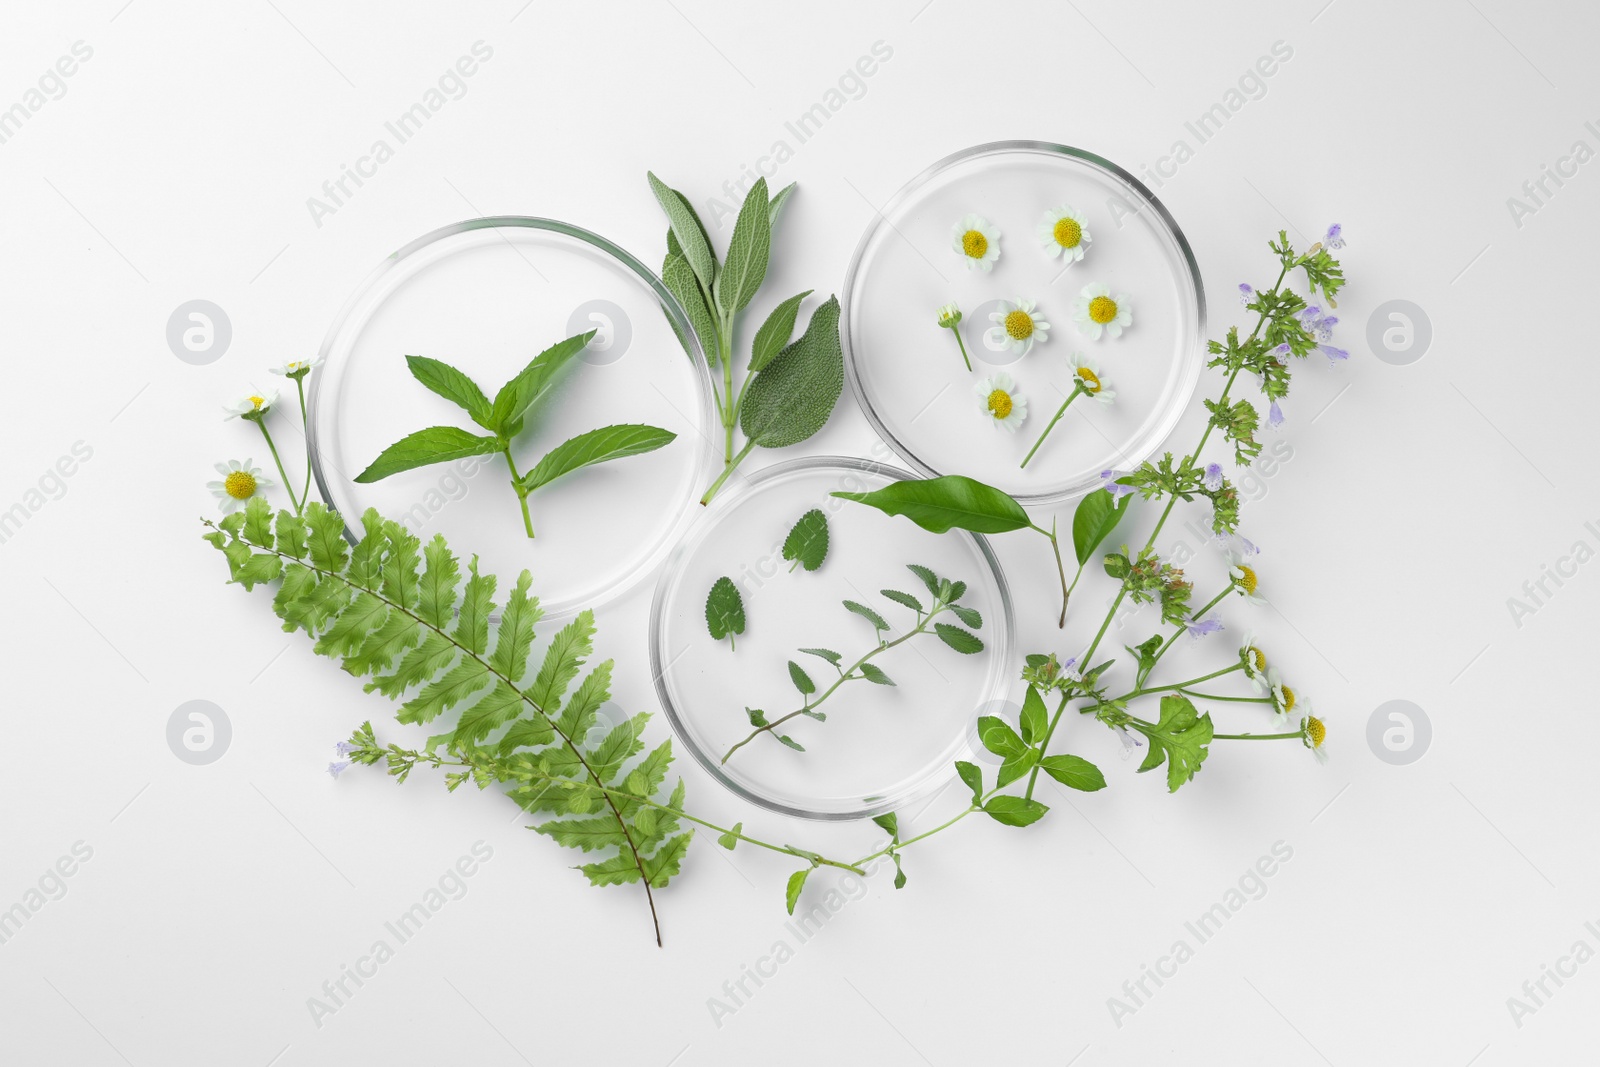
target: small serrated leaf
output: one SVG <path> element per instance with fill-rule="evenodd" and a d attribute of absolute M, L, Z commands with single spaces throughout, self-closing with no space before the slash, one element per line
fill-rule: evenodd
<path fill-rule="evenodd" d="M 924 583 L 931 596 L 938 599 L 941 582 L 937 575 L 929 568 L 916 564 L 911 564 L 907 567 Z"/>
<path fill-rule="evenodd" d="M 786 746 L 797 751 L 804 752 L 805 748 L 800 744 L 787 735 L 777 735 L 777 739 Z"/>
<path fill-rule="evenodd" d="M 793 561 L 791 572 L 798 566 L 802 566 L 808 571 L 817 571 L 825 560 L 829 547 L 829 533 L 825 514 L 819 509 L 812 509 L 804 514 L 792 527 L 782 547 L 783 559 Z"/>
<path fill-rule="evenodd" d="M 851 600 L 844 600 L 843 604 L 846 609 L 866 619 L 879 631 L 886 631 L 890 629 L 889 625 L 879 614 L 869 607 Z"/>
<path fill-rule="evenodd" d="M 806 672 L 795 661 L 789 660 L 788 665 L 789 674 L 793 683 L 799 692 L 808 696 L 816 692 L 816 685 Z"/>
<path fill-rule="evenodd" d="M 937 623 L 934 631 L 951 649 L 963 654 L 970 655 L 983 651 L 984 643 L 970 632 L 949 624 Z"/>
<path fill-rule="evenodd" d="M 706 616 L 709 633 L 716 641 L 728 636 L 731 648 L 737 648 L 733 635 L 742 634 L 745 629 L 745 614 L 741 595 L 737 587 L 729 577 L 724 576 L 717 579 L 708 595 L 706 606 Z"/>
<path fill-rule="evenodd" d="M 975 629 L 982 628 L 983 623 L 981 613 L 974 609 L 957 604 L 950 604 L 949 608 L 964 624 Z"/>
<path fill-rule="evenodd" d="M 890 686 L 896 685 L 887 674 L 874 664 L 870 663 L 862 663 L 859 668 L 863 677 L 876 684 Z"/>
<path fill-rule="evenodd" d="M 919 600 L 910 594 L 890 589 L 884 589 L 879 592 L 885 598 L 919 613 L 924 610 Z"/>
<path fill-rule="evenodd" d="M 842 662 L 842 656 L 838 653 L 829 649 L 819 648 L 802 648 L 797 651 L 824 659 L 836 667 Z"/>

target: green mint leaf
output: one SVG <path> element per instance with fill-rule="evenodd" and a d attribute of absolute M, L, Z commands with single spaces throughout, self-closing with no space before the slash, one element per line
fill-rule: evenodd
<path fill-rule="evenodd" d="M 694 273 L 687 260 L 682 254 L 668 254 L 663 267 L 663 282 L 682 306 L 697 337 L 707 362 L 714 369 L 719 366 L 719 346 L 717 328 Z"/>
<path fill-rule="evenodd" d="M 999 823 L 1011 826 L 1023 827 L 1038 821 L 1049 809 L 1040 802 L 1017 796 L 1002 795 L 993 797 L 988 801 L 983 810 Z"/>
<path fill-rule="evenodd" d="M 749 380 L 739 416 L 741 428 L 746 438 L 765 448 L 783 448 L 811 437 L 825 425 L 843 389 L 843 365 L 839 334 L 839 301 L 831 296 L 828 301 L 815 309 L 803 335 L 782 349 L 762 371 Z"/>
<path fill-rule="evenodd" d="M 927 567 L 915 564 L 906 565 L 924 584 L 932 596 L 937 600 L 940 593 L 941 581 L 933 571 Z"/>
<path fill-rule="evenodd" d="M 1030 684 L 1027 689 L 1020 715 L 1021 739 L 1030 745 L 1043 740 L 1048 730 L 1048 713 L 1042 698 L 1037 689 Z"/>
<path fill-rule="evenodd" d="M 972 792 L 974 805 L 980 805 L 982 801 L 983 790 L 982 771 L 975 764 L 965 761 L 956 761 L 955 766 L 959 776 Z"/>
<path fill-rule="evenodd" d="M 957 652 L 968 655 L 975 654 L 982 651 L 984 647 L 983 642 L 970 632 L 953 625 L 938 622 L 935 626 L 935 632 L 944 643 Z"/>
<path fill-rule="evenodd" d="M 717 837 L 718 844 L 730 851 L 734 850 L 739 839 L 739 835 L 742 831 L 742 822 L 738 822 L 730 829 Z"/>
<path fill-rule="evenodd" d="M 714 282 L 716 261 L 702 225 L 687 201 L 681 194 L 667 186 L 652 173 L 646 172 L 653 193 L 668 218 L 672 236 L 692 269 L 703 290 L 710 292 Z"/>
<path fill-rule="evenodd" d="M 1208 754 L 1208 746 L 1212 739 L 1213 727 L 1209 713 L 1200 716 L 1189 698 L 1177 695 L 1162 697 L 1159 722 L 1152 727 L 1131 721 L 1128 726 L 1144 734 L 1149 741 L 1150 751 L 1138 770 L 1144 773 L 1167 762 L 1169 792 L 1175 792 L 1199 771 Z"/>
<path fill-rule="evenodd" d="M 977 721 L 979 740 L 988 751 L 1004 758 L 1012 758 L 1021 757 L 1028 747 L 1017 733 L 1003 720 L 995 716 L 981 716 Z"/>
<path fill-rule="evenodd" d="M 798 691 L 804 695 L 810 695 L 816 692 L 815 684 L 802 668 L 794 660 L 789 660 L 788 668 L 791 679 Z"/>
<path fill-rule="evenodd" d="M 965 582 L 956 581 L 949 584 L 947 588 L 941 583 L 941 600 L 951 604 L 961 599 L 964 595 L 968 588 Z"/>
<path fill-rule="evenodd" d="M 872 821 L 886 832 L 892 840 L 897 841 L 899 836 L 897 817 L 895 813 L 891 812 L 872 817 Z"/>
<path fill-rule="evenodd" d="M 829 533 L 825 514 L 819 509 L 812 509 L 804 514 L 793 526 L 782 546 L 782 557 L 809 571 L 817 571 L 825 560 L 829 547 Z"/>
<path fill-rule="evenodd" d="M 550 392 L 560 371 L 585 348 L 597 331 L 592 330 L 561 341 L 537 355 L 515 376 L 500 389 L 494 399 L 489 419 L 489 428 L 508 439 L 520 432 L 525 414 Z"/>
<path fill-rule="evenodd" d="M 523 475 L 520 484 L 525 492 L 534 490 L 578 469 L 613 460 L 639 455 L 662 448 L 676 439 L 676 434 L 661 428 L 642 424 L 621 424 L 595 429 L 572 438 L 556 446 Z"/>
<path fill-rule="evenodd" d="M 900 591 L 888 589 L 879 591 L 885 598 L 919 613 L 923 610 L 921 603 L 916 597 Z"/>
<path fill-rule="evenodd" d="M 1031 748 L 1017 756 L 1006 759 L 997 773 L 997 787 L 1003 787 L 1020 778 L 1029 772 L 1038 761 L 1038 751 Z"/>
<path fill-rule="evenodd" d="M 480 387 L 465 373 L 441 361 L 421 356 L 406 355 L 406 361 L 413 376 L 427 388 L 465 410 L 474 422 L 486 429 L 492 429 L 490 422 L 490 403 Z"/>
<path fill-rule="evenodd" d="M 786 906 L 788 914 L 793 915 L 794 911 L 802 890 L 809 875 L 815 867 L 808 867 L 792 874 L 787 883 L 785 896 Z"/>
<path fill-rule="evenodd" d="M 964 624 L 975 629 L 983 627 L 981 613 L 974 609 L 955 604 L 950 604 L 949 608 Z"/>
<path fill-rule="evenodd" d="M 729 319 L 749 304 L 764 280 L 770 256 L 770 209 L 765 178 L 758 178 L 748 192 L 737 218 L 722 270 L 715 277 L 714 294 L 718 308 L 724 317 Z"/>
<path fill-rule="evenodd" d="M 741 596 L 737 587 L 728 576 L 718 578 L 707 597 L 706 614 L 709 633 L 716 641 L 728 636 L 731 648 L 737 648 L 732 635 L 742 634 L 745 629 L 745 614 Z"/>
<path fill-rule="evenodd" d="M 769 206 L 769 224 L 775 224 L 780 213 L 787 200 L 792 196 L 798 184 L 792 182 L 773 196 Z"/>
<path fill-rule="evenodd" d="M 753 341 L 749 369 L 752 374 L 764 369 L 771 361 L 790 341 L 800 304 L 814 290 L 807 290 L 782 302 L 776 307 L 758 330 Z"/>
<path fill-rule="evenodd" d="M 904 516 L 930 532 L 944 533 L 954 528 L 985 534 L 1003 533 L 1028 527 L 1031 521 L 1021 505 L 1003 491 L 963 476 L 944 476 L 939 478 L 897 481 L 872 492 L 833 492 L 832 496 L 869 505 L 891 515 Z"/>
<path fill-rule="evenodd" d="M 1092 763 L 1078 756 L 1067 754 L 1059 754 L 1047 757 L 1039 763 L 1041 768 L 1054 779 L 1070 788 L 1086 791 L 1095 791 L 1106 787 L 1106 781 L 1101 771 Z"/>
<path fill-rule="evenodd" d="M 835 666 L 839 666 L 842 660 L 842 656 L 838 653 L 828 649 L 818 648 L 802 648 L 797 651 L 822 658 Z"/>
<path fill-rule="evenodd" d="M 1097 490 L 1091 492 L 1082 499 L 1074 514 L 1072 532 L 1076 557 L 1080 566 L 1087 564 L 1098 547 L 1119 523 L 1132 498 L 1132 494 L 1125 494 L 1113 503 L 1111 493 Z"/>
<path fill-rule="evenodd" d="M 398 473 L 424 466 L 472 456 L 492 454 L 499 451 L 499 443 L 494 437 L 478 436 L 456 427 L 436 426 L 414 432 L 388 447 L 365 469 L 354 480 L 359 483 L 371 483 Z"/>
<path fill-rule="evenodd" d="M 859 668 L 863 677 L 873 683 L 888 686 L 896 685 L 889 676 L 873 663 L 862 663 Z"/>
<path fill-rule="evenodd" d="M 752 726 L 758 728 L 768 725 L 768 721 L 764 713 L 761 709 L 754 709 L 746 707 L 747 715 Z"/>
<path fill-rule="evenodd" d="M 889 625 L 879 614 L 869 607 L 851 600 L 846 600 L 842 602 L 846 609 L 866 619 L 879 631 L 886 631 L 890 629 Z"/>

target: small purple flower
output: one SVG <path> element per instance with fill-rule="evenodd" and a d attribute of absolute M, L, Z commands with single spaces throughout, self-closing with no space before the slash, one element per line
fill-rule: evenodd
<path fill-rule="evenodd" d="M 1240 283 L 1238 287 L 1240 296 L 1240 303 L 1247 306 L 1254 297 L 1254 289 L 1247 283 Z"/>
<path fill-rule="evenodd" d="M 349 761 L 329 762 L 327 769 L 327 773 L 332 777 L 336 779 L 346 770 L 352 765 Z"/>
<path fill-rule="evenodd" d="M 1285 417 L 1278 402 L 1275 399 L 1270 405 L 1268 422 L 1270 427 L 1275 429 L 1281 426 L 1285 419 Z"/>
<path fill-rule="evenodd" d="M 1331 340 L 1333 328 L 1339 321 L 1338 317 L 1330 315 L 1319 318 L 1313 327 L 1318 339 L 1325 342 Z"/>
<path fill-rule="evenodd" d="M 1203 482 L 1206 488 L 1212 491 L 1220 490 L 1223 479 L 1223 470 L 1220 464 L 1212 463 L 1205 468 Z"/>
<path fill-rule="evenodd" d="M 1291 347 L 1286 341 L 1272 349 L 1272 354 L 1281 362 L 1286 362 L 1287 358 L 1293 353 Z"/>
<path fill-rule="evenodd" d="M 1135 749 L 1144 747 L 1144 741 L 1136 737 L 1125 727 L 1115 727 L 1123 747 L 1122 758 L 1126 759 Z"/>
<path fill-rule="evenodd" d="M 1342 236 L 1342 226 L 1338 222 L 1330 226 L 1325 235 L 1323 243 L 1327 248 L 1336 250 L 1344 248 L 1345 242 Z"/>
<path fill-rule="evenodd" d="M 1349 351 L 1326 344 L 1317 344 L 1317 349 L 1329 358 L 1331 363 L 1336 364 L 1349 358 Z"/>
<path fill-rule="evenodd" d="M 1115 480 L 1124 476 L 1121 472 L 1110 470 L 1102 470 L 1101 475 L 1103 482 L 1102 488 L 1111 493 L 1115 501 L 1123 495 L 1130 495 L 1135 492 L 1133 487 L 1121 484 Z"/>
<path fill-rule="evenodd" d="M 1212 613 L 1204 618 L 1197 620 L 1191 620 L 1186 624 L 1189 635 L 1197 640 L 1211 633 L 1221 632 L 1224 628 L 1216 614 Z"/>
<path fill-rule="evenodd" d="M 352 752 L 356 750 L 358 746 L 346 741 L 341 741 L 335 744 L 336 754 L 341 757 L 347 756 Z"/>
<path fill-rule="evenodd" d="M 1320 321 L 1322 313 L 1320 307 L 1315 305 L 1308 305 L 1299 312 L 1298 316 L 1302 323 L 1309 328 L 1315 328 L 1315 324 Z"/>

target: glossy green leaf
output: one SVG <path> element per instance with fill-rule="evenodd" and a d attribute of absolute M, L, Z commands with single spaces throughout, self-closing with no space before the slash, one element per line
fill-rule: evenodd
<path fill-rule="evenodd" d="M 437 463 L 473 456 L 491 454 L 500 450 L 495 437 L 478 436 L 456 427 L 436 426 L 414 432 L 388 447 L 365 469 L 353 479 L 359 483 L 371 483 L 401 472 Z"/>
<path fill-rule="evenodd" d="M 520 483 L 524 491 L 532 491 L 578 469 L 614 460 L 644 454 L 661 448 L 676 439 L 676 434 L 661 428 L 642 424 L 621 424 L 595 429 L 572 438 L 556 446 L 523 475 Z"/>
<path fill-rule="evenodd" d="M 514 437 L 522 428 L 525 415 L 552 390 L 561 370 L 586 347 L 597 331 L 592 330 L 562 340 L 534 357 L 523 369 L 500 389 L 494 399 L 490 415 L 490 429 L 508 438 Z"/>
<path fill-rule="evenodd" d="M 872 492 L 833 492 L 833 496 L 869 505 L 892 515 L 905 516 L 923 528 L 935 533 L 944 533 L 953 528 L 984 534 L 1002 533 L 1027 527 L 1032 523 L 1021 505 L 1003 491 L 963 476 L 944 476 L 932 479 L 897 481 Z"/>
<path fill-rule="evenodd" d="M 1087 564 L 1100 544 L 1108 537 L 1118 524 L 1128 508 L 1132 495 L 1127 493 L 1114 502 L 1110 493 L 1100 490 L 1094 490 L 1087 494 L 1080 502 L 1074 514 L 1072 532 L 1076 557 L 1080 566 Z"/>
<path fill-rule="evenodd" d="M 490 418 L 491 407 L 489 401 L 476 382 L 463 372 L 441 361 L 422 356 L 406 355 L 407 365 L 414 377 L 427 388 L 465 410 L 474 422 L 486 429 L 492 429 Z"/>

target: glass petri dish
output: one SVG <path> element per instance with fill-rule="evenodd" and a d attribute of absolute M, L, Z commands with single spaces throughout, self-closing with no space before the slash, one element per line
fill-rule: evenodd
<path fill-rule="evenodd" d="M 324 501 L 344 515 L 351 540 L 366 507 L 399 521 L 425 541 L 442 532 L 463 559 L 476 552 L 483 570 L 509 581 L 526 567 L 546 615 L 558 616 L 601 605 L 650 576 L 695 517 L 697 496 L 714 475 L 713 399 L 708 371 L 679 304 L 654 274 L 626 251 L 593 233 L 556 220 L 491 216 L 431 231 L 388 257 L 348 301 L 322 343 L 323 366 L 312 376 L 308 432 L 316 483 Z M 429 425 L 474 426 L 464 412 L 411 377 L 404 358 L 408 353 L 442 359 L 474 378 L 490 398 L 536 354 L 558 341 L 591 329 L 599 330 L 512 446 L 521 472 L 557 444 L 587 430 L 610 424 L 648 423 L 678 434 L 664 449 L 576 471 L 536 491 L 529 498 L 536 538 L 528 539 L 504 458 L 495 454 L 436 464 L 363 485 L 353 480 L 388 444 Z M 675 322 L 690 339 L 688 352 L 673 331 Z"/>
<path fill-rule="evenodd" d="M 914 475 L 897 468 L 853 458 L 819 457 L 777 463 L 717 497 L 674 551 L 657 582 L 651 613 L 650 647 L 657 694 L 678 738 L 708 772 L 736 795 L 774 811 L 819 820 L 852 820 L 896 809 L 944 786 L 955 777 L 953 763 L 969 755 L 969 730 L 978 711 L 1006 697 L 1016 672 L 1009 586 L 985 538 L 963 533 L 936 535 L 868 507 L 830 497 L 832 491 L 869 491 Z M 901 635 L 915 624 L 912 612 L 881 597 L 879 589 L 898 589 L 927 602 L 927 590 L 906 565 L 914 562 L 969 586 L 961 602 L 981 612 L 983 652 L 960 655 L 932 634 L 920 635 L 872 660 L 897 684 L 891 687 L 860 680 L 845 683 L 820 707 L 828 719 L 795 718 L 783 729 L 806 748 L 795 752 L 768 734 L 757 738 L 723 763 L 723 754 L 752 731 L 745 706 L 763 708 L 770 721 L 802 705 L 785 663 L 793 659 L 823 689 L 839 676 L 825 660 L 798 652 L 807 646 L 834 649 L 849 663 L 876 644 L 874 626 L 841 606 L 845 598 L 871 606 Z M 792 525 L 812 507 L 826 514 L 831 542 L 826 560 L 816 572 L 792 571 L 780 548 Z M 708 592 L 725 575 L 741 589 L 747 623 L 734 648 L 709 636 L 705 611 Z"/>
<path fill-rule="evenodd" d="M 1145 186 L 1115 164 L 1082 150 L 1043 142 L 1004 141 L 974 147 L 945 158 L 911 181 L 878 213 L 858 244 L 844 284 L 843 335 L 847 380 L 869 422 L 900 457 L 923 475 L 963 474 L 1002 488 L 1025 504 L 1055 504 L 1087 492 L 1105 469 L 1127 470 L 1149 456 L 1176 426 L 1202 370 L 1205 308 L 1201 279 L 1189 244 L 1167 211 Z M 1091 282 L 1127 295 L 1133 324 L 1117 338 L 1089 339 L 1074 322 L 1073 303 Z M 1019 298 L 1035 301 L 1037 316 L 1051 324 L 1047 339 L 1023 354 L 989 341 L 990 313 Z M 1078 397 L 1025 470 L 1019 463 L 1072 389 L 1076 352 L 1095 358 L 1116 397 L 1109 406 Z M 1076 209 L 1092 239 L 1082 260 L 1068 265 L 1046 255 L 1036 232 L 1046 211 L 1064 205 Z M 1000 233 L 1000 256 L 988 273 L 968 269 L 965 258 L 953 250 L 951 229 L 969 213 L 983 215 Z M 1002 371 L 1010 376 L 1027 402 L 1027 419 L 1015 434 L 1000 428 L 982 412 L 975 386 Z M 936 309 L 953 300 L 964 314 L 960 327 L 973 367 L 967 372 L 954 338 L 937 324 Z"/>

